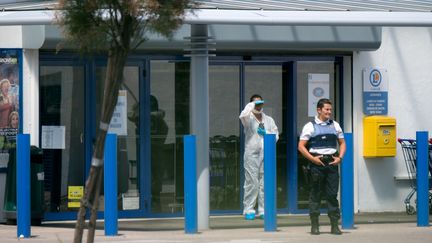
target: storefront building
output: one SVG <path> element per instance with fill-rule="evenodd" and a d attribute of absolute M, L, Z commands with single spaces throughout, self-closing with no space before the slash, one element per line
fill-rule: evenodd
<path fill-rule="evenodd" d="M 395 157 L 364 158 L 363 152 L 363 72 L 371 67 L 386 71 L 388 80 L 388 116 L 396 118 L 397 137 L 414 138 L 417 130 L 431 131 L 428 95 L 432 93 L 431 79 L 432 28 L 427 26 L 415 27 L 398 27 L 330 25 L 315 25 L 207 24 L 207 30 L 215 49 L 208 58 L 209 168 L 209 202 L 211 215 L 241 214 L 243 191 L 243 162 L 244 136 L 238 116 L 252 94 L 260 93 L 266 101 L 265 113 L 274 118 L 280 132 L 277 147 L 277 206 L 280 213 L 307 213 L 308 197 L 307 179 L 304 168 L 307 163 L 297 151 L 297 142 L 303 125 L 312 119 L 315 112 L 311 105 L 316 98 L 327 95 L 334 103 L 334 118 L 340 122 L 345 132 L 352 132 L 354 137 L 355 199 L 355 212 L 405 211 L 403 200 L 410 188 L 402 155 L 399 146 Z M 183 216 L 183 136 L 191 133 L 191 88 L 191 59 L 188 47 L 192 25 L 184 24 L 170 41 L 154 36 L 131 54 L 124 70 L 124 76 L 115 123 L 121 124 L 114 130 L 118 135 L 118 186 L 119 218 Z M 0 41 L 0 49 L 6 53 L 14 52 L 22 65 L 18 74 L 20 87 L 20 131 L 31 134 L 32 144 L 43 148 L 44 180 L 44 220 L 75 219 L 77 210 L 67 193 L 72 188 L 83 186 L 88 175 L 99 116 L 106 63 L 106 56 L 82 57 L 72 48 L 64 48 L 58 53 L 56 47 L 63 38 L 56 25 L 24 26 L 0 26 L 0 30 L 12 38 Z M 322 93 L 315 93 L 313 87 L 319 87 Z M 432 10 L 432 4 L 425 6 Z"/>

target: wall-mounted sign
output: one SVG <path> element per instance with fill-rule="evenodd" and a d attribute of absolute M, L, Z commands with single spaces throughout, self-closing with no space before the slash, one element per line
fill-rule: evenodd
<path fill-rule="evenodd" d="M 320 99 L 325 98 L 329 98 L 330 94 L 329 92 L 330 88 L 330 81 L 329 83 L 330 76 L 328 73 L 320 74 L 309 73 L 308 76 L 308 116 L 310 117 L 314 117 L 317 113 L 317 104 Z"/>
<path fill-rule="evenodd" d="M 130 197 L 123 195 L 122 198 L 122 202 L 123 210 L 135 210 L 139 209 L 139 197 L 136 196 Z"/>
<path fill-rule="evenodd" d="M 42 144 L 41 144 L 43 149 L 65 149 L 65 126 L 42 126 L 42 132 L 41 136 L 42 140 Z"/>
<path fill-rule="evenodd" d="M 386 69 L 370 68 L 366 69 L 363 69 L 363 111 L 365 115 L 387 115 L 388 111 L 388 77 Z"/>
<path fill-rule="evenodd" d="M 71 208 L 75 208 L 80 207 L 80 201 L 84 194 L 84 187 L 82 186 L 68 186 L 68 207 Z"/>
<path fill-rule="evenodd" d="M 127 134 L 127 91 L 125 90 L 119 90 L 117 104 L 113 113 L 109 127 L 108 133 L 114 133 L 120 136 L 126 136 Z"/>

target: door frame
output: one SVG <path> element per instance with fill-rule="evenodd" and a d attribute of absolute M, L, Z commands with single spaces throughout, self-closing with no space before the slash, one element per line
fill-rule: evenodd
<path fill-rule="evenodd" d="M 91 149 L 92 145 L 92 140 L 90 136 L 92 127 L 90 125 L 88 118 L 91 112 L 86 102 L 90 99 L 91 95 L 92 94 L 88 91 L 91 90 L 91 82 L 88 82 L 89 71 L 91 70 L 91 63 L 86 60 L 81 59 L 71 56 L 67 55 L 63 55 L 55 56 L 48 54 L 42 53 L 40 54 L 39 69 L 40 74 L 40 68 L 44 66 L 74 66 L 72 67 L 80 66 L 84 68 L 84 95 L 86 104 L 84 108 L 84 118 L 85 122 L 84 127 L 84 158 L 85 162 L 82 166 L 84 167 L 84 172 L 85 178 L 82 178 L 83 186 L 85 183 L 85 179 L 88 175 L 87 164 L 90 164 L 92 153 Z M 44 212 L 44 221 L 59 220 L 67 220 L 76 219 L 77 213 L 76 211 L 72 211 L 68 212 Z M 41 130 L 42 124 L 39 124 L 39 134 L 41 134 Z M 42 137 L 40 135 L 39 140 L 40 145 Z"/>

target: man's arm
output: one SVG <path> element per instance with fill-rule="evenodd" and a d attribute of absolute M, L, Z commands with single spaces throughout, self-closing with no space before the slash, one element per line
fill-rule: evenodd
<path fill-rule="evenodd" d="M 244 127 L 245 125 L 245 128 L 248 124 L 248 120 L 252 111 L 255 107 L 255 103 L 253 102 L 251 102 L 247 104 L 241 113 L 239 117 Z"/>
<path fill-rule="evenodd" d="M 343 158 L 346 151 L 346 144 L 344 138 L 340 138 L 338 139 L 339 147 L 339 157 L 337 157 L 333 156 L 334 161 L 328 164 L 331 165 L 336 165 L 341 163 Z"/>
<path fill-rule="evenodd" d="M 319 165 L 324 166 L 323 162 L 320 159 L 321 155 L 319 156 L 314 156 L 310 154 L 306 147 L 306 145 L 308 141 L 306 140 L 300 140 L 298 145 L 298 149 L 301 154 L 307 159 L 313 163 L 317 165 Z"/>

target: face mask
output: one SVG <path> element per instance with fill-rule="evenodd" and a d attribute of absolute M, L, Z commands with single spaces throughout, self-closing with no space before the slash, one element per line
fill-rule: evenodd
<path fill-rule="evenodd" d="M 255 114 L 261 114 L 263 112 L 263 108 L 259 111 L 255 109 L 254 109 L 251 111 Z"/>

